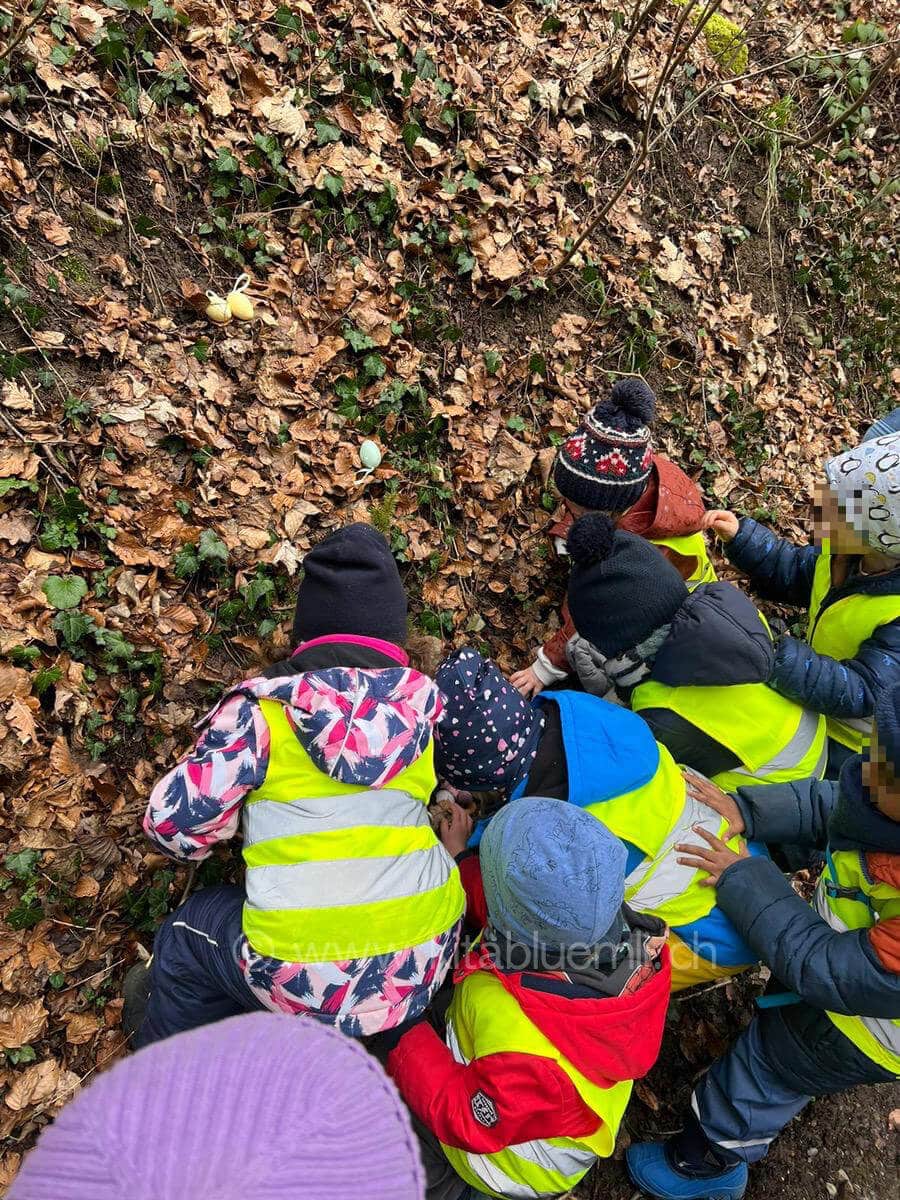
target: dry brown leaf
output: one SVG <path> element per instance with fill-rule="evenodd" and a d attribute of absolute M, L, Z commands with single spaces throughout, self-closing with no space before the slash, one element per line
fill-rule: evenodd
<path fill-rule="evenodd" d="M 54 246 L 61 247 L 68 245 L 72 239 L 72 230 L 70 226 L 66 226 L 55 213 L 47 211 L 37 215 L 38 225 L 43 236 Z"/>
<path fill-rule="evenodd" d="M 60 1065 L 55 1059 L 49 1058 L 28 1067 L 15 1077 L 5 1097 L 5 1105 L 17 1113 L 28 1107 L 38 1105 L 50 1100 L 55 1096 L 60 1082 Z"/>
<path fill-rule="evenodd" d="M 524 270 L 524 265 L 511 242 L 496 254 L 490 257 L 486 265 L 487 272 L 495 279 L 501 281 L 507 281 L 520 275 Z"/>
<path fill-rule="evenodd" d="M 37 730 L 33 714 L 27 706 L 17 697 L 12 700 L 6 715 L 6 719 L 15 730 L 20 740 L 23 744 L 37 741 Z"/>
<path fill-rule="evenodd" d="M 70 1012 L 63 1015 L 63 1020 L 66 1026 L 66 1041 L 71 1044 L 80 1045 L 89 1042 L 101 1027 L 99 1017 L 93 1012 Z"/>
<path fill-rule="evenodd" d="M 29 514 L 21 509 L 16 511 L 0 515 L 0 539 L 12 545 L 20 545 L 30 543 L 34 536 L 36 528 L 36 520 Z"/>
<path fill-rule="evenodd" d="M 0 1049 L 15 1049 L 36 1041 L 42 1036 L 46 1027 L 48 1015 L 42 1000 L 38 998 L 15 1006 L 5 1006 L 0 1009 Z"/>
<path fill-rule="evenodd" d="M 23 697 L 29 695 L 31 691 L 31 679 L 29 673 L 23 669 L 0 663 L 0 702 L 8 700 L 14 697 Z"/>

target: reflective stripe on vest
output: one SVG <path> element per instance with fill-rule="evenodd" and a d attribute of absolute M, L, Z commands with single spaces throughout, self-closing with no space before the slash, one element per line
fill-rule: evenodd
<path fill-rule="evenodd" d="M 878 627 L 900 619 L 900 595 L 878 596 L 852 593 L 822 610 L 822 606 L 831 587 L 831 555 L 829 542 L 825 539 L 816 565 L 811 596 L 807 640 L 816 652 L 839 660 L 854 659 L 864 641 L 870 638 Z M 858 754 L 871 739 L 872 719 L 842 719 L 828 717 L 828 734 Z"/>
<path fill-rule="evenodd" d="M 528 1018 L 502 983 L 488 972 L 479 971 L 466 977 L 456 988 L 448 1016 L 447 1042 L 456 1062 L 468 1065 L 471 1061 L 500 1053 L 521 1053 L 552 1059 L 564 1071 L 586 1105 L 597 1114 L 598 1128 L 594 1134 L 580 1139 L 559 1138 L 541 1139 L 518 1144 L 490 1154 L 476 1154 L 443 1144 L 444 1153 L 457 1173 L 476 1190 L 493 1196 L 523 1198 L 563 1195 L 574 1187 L 599 1157 L 608 1157 L 614 1149 L 616 1135 L 631 1093 L 632 1081 L 622 1081 L 604 1089 L 588 1080 Z"/>
<path fill-rule="evenodd" d="M 817 912 L 837 932 L 871 928 L 880 920 L 900 916 L 900 890 L 886 884 L 871 881 L 865 868 L 863 854 L 855 851 L 829 851 L 826 855 L 826 867 L 816 889 L 814 904 Z M 895 1019 L 853 1016 L 828 1012 L 828 1017 L 861 1052 L 887 1070 L 900 1076 L 900 1015 Z"/>
<path fill-rule="evenodd" d="M 714 776 L 713 782 L 725 790 L 753 783 L 785 783 L 815 775 L 821 777 L 827 757 L 825 717 L 806 710 L 762 683 L 713 687 L 673 687 L 651 680 L 637 687 L 632 696 L 633 711 L 658 707 L 674 712 L 731 751 L 741 762 L 740 768 Z"/>
<path fill-rule="evenodd" d="M 708 554 L 707 544 L 703 534 L 698 532 L 693 534 L 679 537 L 650 539 L 654 545 L 669 547 L 682 557 L 696 559 L 696 565 L 690 577 L 685 582 L 690 592 L 701 585 L 717 581 L 717 575 Z"/>
<path fill-rule="evenodd" d="M 699 885 L 706 873 L 678 864 L 674 847 L 677 842 L 697 840 L 691 829 L 697 823 L 719 836 L 727 826 L 727 821 L 712 810 L 692 799 L 687 791 L 682 773 L 665 746 L 659 746 L 660 757 L 656 774 L 649 783 L 633 792 L 587 807 L 616 836 L 638 847 L 647 856 L 626 879 L 625 900 L 638 910 L 658 917 L 671 926 L 686 925 L 707 915 L 715 905 L 715 889 Z M 742 841 L 735 837 L 728 844 L 736 849 Z"/>
<path fill-rule="evenodd" d="M 425 806 L 435 784 L 432 743 L 412 766 L 394 777 L 388 790 L 375 790 L 334 781 L 316 767 L 294 733 L 279 701 L 261 700 L 259 704 L 270 731 L 270 760 L 264 782 L 248 796 L 242 811 L 247 894 L 243 915 L 243 930 L 255 952 L 285 961 L 324 962 L 375 956 L 417 946 L 447 932 L 462 915 L 465 900 L 456 866 L 432 831 Z"/>

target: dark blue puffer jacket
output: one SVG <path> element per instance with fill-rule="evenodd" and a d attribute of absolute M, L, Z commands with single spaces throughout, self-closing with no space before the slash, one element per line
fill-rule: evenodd
<path fill-rule="evenodd" d="M 812 1006 L 839 1013 L 895 1018 L 900 1011 L 900 974 L 884 965 L 864 930 L 836 933 L 797 892 L 769 858 L 754 857 L 741 860 L 722 873 L 716 891 L 717 904 L 782 984 Z M 900 855 L 900 825 L 878 814 L 861 782 L 860 756 L 854 756 L 843 767 L 840 783 L 812 779 L 796 783 L 739 789 L 735 797 L 745 822 L 745 836 L 769 843 L 790 842 L 810 848 L 856 849 Z"/>
<path fill-rule="evenodd" d="M 838 660 L 815 652 L 805 641 L 792 637 L 783 637 L 778 646 L 770 683 L 784 695 L 821 714 L 841 718 L 871 718 L 879 691 L 900 683 L 900 620 L 879 627 L 870 639 L 864 641 L 854 659 Z M 753 589 L 764 598 L 808 608 L 820 549 L 814 546 L 800 547 L 776 535 L 752 519 L 743 518 L 736 536 L 725 548 L 729 560 L 749 577 Z M 897 568 L 885 574 L 869 577 L 853 571 L 843 585 L 831 588 L 823 601 L 823 608 L 851 594 L 887 595 L 900 594 L 900 563 Z"/>

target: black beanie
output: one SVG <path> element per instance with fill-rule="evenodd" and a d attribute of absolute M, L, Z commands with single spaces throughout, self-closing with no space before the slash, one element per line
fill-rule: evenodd
<path fill-rule="evenodd" d="M 293 629 L 294 644 L 333 634 L 366 636 L 380 639 L 403 646 L 407 636 L 407 599 L 394 558 L 384 537 L 369 524 L 355 523 L 333 532 L 307 554 L 303 562 L 304 576 L 299 587 Z"/>
<path fill-rule="evenodd" d="M 583 419 L 579 427 L 560 448 L 554 466 L 554 482 L 563 497 L 589 510 L 621 514 L 637 502 L 645 491 L 652 469 L 652 449 L 649 426 L 655 414 L 655 395 L 642 379 L 628 378 L 615 382 L 608 399 L 596 405 Z"/>
<path fill-rule="evenodd" d="M 574 522 L 567 540 L 567 548 L 573 563 L 568 588 L 568 606 L 577 632 L 607 657 L 614 657 L 644 641 L 656 629 L 671 622 L 687 597 L 689 592 L 679 573 L 657 548 L 639 536 L 616 529 L 607 516 L 593 512 Z"/>

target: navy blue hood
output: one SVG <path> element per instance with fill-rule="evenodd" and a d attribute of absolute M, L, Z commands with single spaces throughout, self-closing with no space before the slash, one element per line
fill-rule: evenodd
<path fill-rule="evenodd" d="M 775 648 L 770 634 L 752 601 L 737 586 L 721 581 L 697 587 L 686 599 L 672 621 L 668 635 L 655 656 L 649 678 L 668 686 L 725 686 L 769 682 L 774 662 Z"/>

